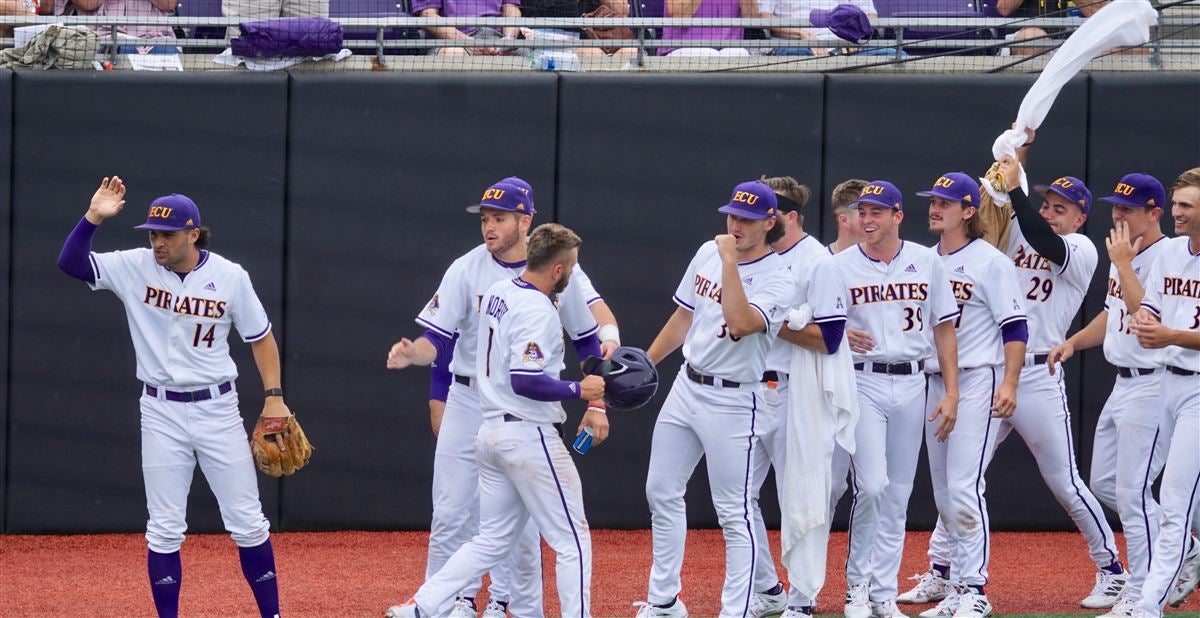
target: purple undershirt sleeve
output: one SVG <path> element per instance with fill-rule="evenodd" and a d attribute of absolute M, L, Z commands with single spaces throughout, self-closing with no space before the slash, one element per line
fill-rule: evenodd
<path fill-rule="evenodd" d="M 576 382 L 555 379 L 543 374 L 510 373 L 510 379 L 513 390 L 517 395 L 537 401 L 551 402 L 577 399 L 579 395 L 579 388 Z"/>
<path fill-rule="evenodd" d="M 588 357 L 594 357 L 601 358 L 603 355 L 598 337 L 594 334 L 575 340 L 571 340 L 581 362 Z"/>
<path fill-rule="evenodd" d="M 86 218 L 81 218 L 66 240 L 58 258 L 58 266 L 65 274 L 88 283 L 95 283 L 95 274 L 92 268 L 90 258 L 93 237 L 98 227 L 89 222 Z"/>
<path fill-rule="evenodd" d="M 453 349 L 457 334 L 453 340 L 431 329 L 428 329 L 421 335 L 433 344 L 437 352 L 435 360 L 430 368 L 430 380 L 429 399 L 441 401 L 446 401 L 452 378 L 449 368 L 453 353 Z"/>
<path fill-rule="evenodd" d="M 818 323 L 828 354 L 834 354 L 840 346 L 843 337 L 846 322 L 842 320 L 831 321 Z"/>
<path fill-rule="evenodd" d="M 1017 341 L 1028 342 L 1028 332 L 1027 321 L 1024 319 L 1010 321 L 1001 327 L 1003 343 L 1007 343 L 1011 341 Z"/>

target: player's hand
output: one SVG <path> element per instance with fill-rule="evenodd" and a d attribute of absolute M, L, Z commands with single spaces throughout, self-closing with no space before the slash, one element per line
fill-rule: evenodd
<path fill-rule="evenodd" d="M 1174 344 L 1175 338 L 1175 331 L 1167 327 L 1157 320 L 1139 321 L 1135 318 L 1142 312 L 1138 312 L 1130 326 L 1139 343 L 1143 348 L 1152 349 L 1158 349 Z"/>
<path fill-rule="evenodd" d="M 1055 374 L 1055 367 L 1060 363 L 1065 362 L 1073 356 L 1075 352 L 1075 346 L 1068 340 L 1053 347 L 1049 353 L 1046 362 L 1048 370 L 1051 376 Z"/>
<path fill-rule="evenodd" d="M 935 430 L 935 436 L 939 442 L 943 442 L 948 438 L 954 427 L 957 415 L 958 396 L 953 394 L 947 393 L 939 402 L 933 412 L 928 419 L 931 422 L 937 421 L 937 426 Z"/>
<path fill-rule="evenodd" d="M 428 402 L 430 413 L 431 430 L 436 437 L 439 433 L 446 405 L 445 401 L 432 399 Z"/>
<path fill-rule="evenodd" d="M 602 358 L 608 361 L 619 346 L 617 342 L 611 340 L 601 341 Z"/>
<path fill-rule="evenodd" d="M 286 417 L 293 415 L 284 402 L 282 397 L 277 396 L 265 397 L 264 406 L 260 416 L 267 418 Z"/>
<path fill-rule="evenodd" d="M 732 260 L 736 262 L 737 258 L 736 247 L 736 240 L 734 236 L 730 234 L 721 234 L 714 237 L 720 257 L 727 262 Z"/>
<path fill-rule="evenodd" d="M 589 408 L 584 415 L 577 431 L 577 436 L 581 433 L 585 427 L 590 429 L 593 437 L 592 445 L 596 446 L 600 444 L 608 437 L 610 430 L 608 418 L 606 413 L 598 408 Z"/>
<path fill-rule="evenodd" d="M 991 410 L 993 418 L 1008 418 L 1013 415 L 1017 403 L 1016 398 L 1017 386 L 1006 383 L 1002 383 L 999 389 L 995 392 L 993 403 Z"/>
<path fill-rule="evenodd" d="M 92 197 L 88 210 L 85 216 L 91 223 L 97 225 L 102 221 L 116 215 L 123 209 L 125 202 L 126 189 L 122 180 L 114 175 L 111 179 L 106 177 L 102 180 L 98 189 Z"/>
<path fill-rule="evenodd" d="M 415 345 L 413 341 L 407 338 L 403 338 L 393 345 L 388 354 L 386 365 L 387 369 L 403 369 L 411 366 L 413 358 L 415 354 Z"/>
<path fill-rule="evenodd" d="M 1036 135 L 1036 131 L 1031 128 L 1025 128 L 1026 140 L 1024 144 L 1019 148 L 1026 148 L 1030 147 L 1033 143 L 1035 139 Z M 1016 124 L 1015 122 L 1011 124 L 1011 128 L 1016 129 Z"/>
<path fill-rule="evenodd" d="M 1105 242 L 1110 261 L 1118 265 L 1129 265 L 1140 250 L 1143 238 L 1139 237 L 1130 242 L 1128 224 L 1123 221 L 1115 223 Z"/>
<path fill-rule="evenodd" d="M 1001 159 L 999 168 L 1005 179 L 1005 188 L 1006 192 L 1010 192 L 1020 186 L 1020 182 L 1021 164 L 1014 158 L 1007 155 Z"/>
<path fill-rule="evenodd" d="M 599 400 L 603 398 L 605 383 L 603 377 L 594 375 L 590 375 L 583 378 L 580 383 L 580 392 L 579 399 L 587 401 Z"/>
<path fill-rule="evenodd" d="M 864 354 L 869 352 L 874 349 L 875 345 L 871 336 L 868 332 L 855 329 L 847 328 L 846 335 L 851 351 L 858 354 Z"/>

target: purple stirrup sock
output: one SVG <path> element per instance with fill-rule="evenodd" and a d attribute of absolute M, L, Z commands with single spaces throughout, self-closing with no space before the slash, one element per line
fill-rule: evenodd
<path fill-rule="evenodd" d="M 262 618 L 273 618 L 279 614 L 278 590 L 273 551 L 271 544 L 268 540 L 258 546 L 247 548 L 239 547 L 239 557 L 244 576 L 250 586 Z"/>
<path fill-rule="evenodd" d="M 174 618 L 178 617 L 179 598 L 182 574 L 181 560 L 179 551 L 167 554 L 148 550 L 147 561 L 147 567 L 153 600 L 156 608 L 157 613 L 160 618 Z"/>

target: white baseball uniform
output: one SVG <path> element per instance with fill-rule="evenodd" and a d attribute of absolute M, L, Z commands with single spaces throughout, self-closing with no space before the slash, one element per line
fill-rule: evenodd
<path fill-rule="evenodd" d="M 983 587 L 987 583 L 990 542 L 985 473 L 994 453 L 1000 421 L 991 415 L 994 394 L 1004 378 L 1004 344 L 1001 330 L 1005 325 L 1026 320 L 1013 264 L 1007 257 L 982 239 L 972 239 L 964 247 L 941 256 L 961 313 L 955 321 L 959 364 L 958 382 L 960 397 L 956 424 L 946 441 L 940 443 L 935 435 L 936 423 L 926 423 L 926 445 L 936 505 L 951 537 L 955 539 L 955 552 L 948 563 L 956 583 Z M 936 355 L 926 362 L 925 371 L 930 374 L 927 387 L 926 413 L 930 415 L 945 393 L 945 384 L 939 371 L 939 362 Z M 941 254 L 940 244 L 935 249 Z"/>
<path fill-rule="evenodd" d="M 145 384 L 140 398 L 142 465 L 149 516 L 146 535 L 150 549 L 160 554 L 177 552 L 184 539 L 187 498 L 197 462 L 217 499 L 224 524 L 239 547 L 255 547 L 267 541 L 269 526 L 260 504 L 255 468 L 239 410 L 236 387 L 237 368 L 229 355 L 228 336 L 234 327 L 246 343 L 269 336 L 272 326 L 242 267 L 214 253 L 202 250 L 197 266 L 183 277 L 156 262 L 149 247 L 90 255 L 95 282 L 88 285 L 94 290 L 111 290 L 124 305 L 137 360 L 137 377 Z"/>
<path fill-rule="evenodd" d="M 715 242 L 709 240 L 694 255 L 674 295 L 674 302 L 692 313 L 692 321 L 683 344 L 684 367 L 678 375 L 655 423 L 646 489 L 652 517 L 653 537 L 653 564 L 649 580 L 648 601 L 653 604 L 671 603 L 681 591 L 680 579 L 687 527 L 684 497 L 686 485 L 702 455 L 706 458 L 713 503 L 726 540 L 726 575 L 722 593 L 721 617 L 745 616 L 754 597 L 754 569 L 758 543 L 765 541 L 754 532 L 754 451 L 758 449 L 758 412 L 762 405 L 762 381 L 768 351 L 794 295 L 792 278 L 782 257 L 772 252 L 757 260 L 737 265 L 749 304 L 763 316 L 765 331 L 736 338 L 729 334 L 722 311 L 722 262 Z"/>
<path fill-rule="evenodd" d="M 876 344 L 869 353 L 854 355 L 859 391 L 860 415 L 855 435 L 857 452 L 851 459 L 853 497 L 847 575 L 848 585 L 870 583 L 872 602 L 895 600 L 907 509 L 924 431 L 925 385 L 922 362 L 935 355 L 932 339 L 926 331 L 941 323 L 958 318 L 959 311 L 941 260 L 930 248 L 903 240 L 899 250 L 889 263 L 870 258 L 860 246 L 833 256 L 847 287 L 847 328 L 868 332 Z"/>
<path fill-rule="evenodd" d="M 417 323 L 447 337 L 458 335 L 449 369 L 454 374 L 437 440 L 432 488 L 433 508 L 428 553 L 426 578 L 438 571 L 449 557 L 478 531 L 479 501 L 478 465 L 475 454 L 475 441 L 482 422 L 476 372 L 479 315 L 484 293 L 495 283 L 519 276 L 524 270 L 525 262 L 505 263 L 498 260 L 481 244 L 455 261 L 447 270 L 435 294 L 416 318 Z M 505 560 L 492 574 L 491 597 L 510 600 L 509 609 L 514 618 L 542 615 L 541 554 L 537 530 L 530 522 L 509 560 Z M 598 327 L 588 308 L 588 303 L 600 299 L 579 266 L 572 271 L 570 283 L 559 297 L 559 314 L 562 324 L 573 340 L 594 334 Z M 461 596 L 474 597 L 481 583 L 476 580 L 460 592 Z"/>
<path fill-rule="evenodd" d="M 759 492 L 768 472 L 772 466 L 781 474 L 784 467 L 786 448 L 786 428 L 789 380 L 788 373 L 791 361 L 792 345 L 785 341 L 775 340 L 768 353 L 766 365 L 767 372 L 775 372 L 773 378 L 766 381 L 757 424 L 761 447 L 755 451 L 754 474 L 754 508 L 756 539 L 766 539 L 766 529 L 758 499 Z M 814 323 L 845 321 L 845 307 L 838 308 L 836 300 L 842 287 L 840 277 L 830 275 L 832 269 L 836 269 L 828 252 L 813 236 L 807 234 L 791 247 L 779 253 L 794 280 L 796 295 L 788 307 L 796 307 L 807 302 L 814 307 Z M 768 542 L 760 542 L 757 549 L 755 590 L 760 592 L 771 589 L 779 580 Z M 803 599 L 793 585 L 789 597 L 789 605 L 797 606 L 812 605 L 811 600 Z M 776 480 L 780 506 L 783 502 L 781 485 Z"/>
<path fill-rule="evenodd" d="M 1046 355 L 1053 346 L 1065 340 L 1070 323 L 1080 307 L 1098 260 L 1096 248 L 1087 237 L 1076 233 L 1061 236 L 1068 252 L 1063 264 L 1054 264 L 1036 252 L 1026 241 L 1014 214 L 1007 252 L 1017 270 L 1019 289 L 1027 312 L 1029 336 L 1026 362 L 1020 378 L 1015 414 L 1001 422 L 997 443 L 1001 443 L 1014 430 L 1023 438 L 1036 460 L 1044 482 L 1084 536 L 1093 562 L 1101 568 L 1118 561 L 1118 552 L 1111 529 L 1097 500 L 1081 479 L 1077 468 L 1062 368 L 1050 375 L 1045 364 Z M 929 554 L 936 564 L 949 564 L 956 550 L 940 518 L 930 541 Z"/>
<path fill-rule="evenodd" d="M 544 375 L 557 380 L 564 366 L 562 328 L 556 308 L 547 295 L 519 277 L 495 283 L 484 293 L 475 353 L 481 424 L 475 444 L 479 481 L 479 530 L 472 540 L 460 547 L 414 596 L 418 606 L 438 615 L 448 610 L 458 592 L 504 560 L 532 521 L 557 554 L 557 584 L 562 615 L 590 618 L 591 545 L 578 472 L 563 443 L 558 428 L 566 417 L 560 402 L 537 401 L 517 395 L 512 388 L 511 375 Z M 579 392 L 577 383 L 570 383 L 574 394 Z"/>
<path fill-rule="evenodd" d="M 1161 397 L 1168 413 L 1163 432 L 1172 434 L 1160 488 L 1161 516 L 1159 535 L 1154 544 L 1153 558 L 1143 585 L 1139 608 L 1156 616 L 1161 615 L 1163 606 L 1181 568 L 1184 557 L 1192 541 L 1188 530 L 1200 507 L 1200 351 L 1171 345 L 1164 350 L 1163 361 L 1166 370 L 1161 379 Z M 1142 305 L 1159 317 L 1166 327 L 1200 332 L 1200 247 L 1194 247 L 1187 236 L 1168 240 L 1151 268 Z"/>
<path fill-rule="evenodd" d="M 1127 310 L 1117 268 L 1110 264 L 1105 307 L 1107 318 L 1103 349 L 1106 360 L 1117 368 L 1119 373 L 1113 388 L 1101 412 L 1095 432 L 1090 483 L 1095 496 L 1119 514 L 1126 540 L 1130 575 L 1125 594 L 1138 599 L 1151 560 L 1154 539 L 1158 536 L 1159 507 L 1150 488 L 1164 465 L 1169 436 L 1161 433 L 1165 412 L 1160 399 L 1162 351 L 1142 348 L 1129 327 L 1133 314 Z M 1150 268 L 1167 243 L 1167 237 L 1162 238 L 1143 249 L 1134 257 L 1132 265 L 1136 278 L 1143 288 L 1147 285 Z"/>

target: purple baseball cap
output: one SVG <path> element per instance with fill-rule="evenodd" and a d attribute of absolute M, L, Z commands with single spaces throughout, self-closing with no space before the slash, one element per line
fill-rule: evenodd
<path fill-rule="evenodd" d="M 145 223 L 134 228 L 141 229 L 165 231 L 177 231 L 198 228 L 202 225 L 198 208 L 194 201 L 182 194 L 171 194 L 154 199 L 148 210 L 147 219 Z"/>
<path fill-rule="evenodd" d="M 874 180 L 863 187 L 857 200 L 851 203 L 849 207 L 856 207 L 862 204 L 871 204 L 902 211 L 902 195 L 899 189 L 892 183 L 881 180 Z"/>
<path fill-rule="evenodd" d="M 970 176 L 961 172 L 949 172 L 938 178 L 931 189 L 927 191 L 917 192 L 916 195 L 924 197 L 937 197 L 952 201 L 962 202 L 965 207 L 970 206 L 979 207 L 980 201 L 980 190 L 976 181 Z"/>
<path fill-rule="evenodd" d="M 827 28 L 840 38 L 853 42 L 859 42 L 870 37 L 873 31 L 869 19 L 863 10 L 853 4 L 840 4 L 831 9 L 813 9 L 809 15 L 809 20 L 814 26 Z"/>
<path fill-rule="evenodd" d="M 530 204 L 530 214 L 536 212 L 533 197 L 534 194 L 532 186 L 522 178 L 514 176 L 510 176 L 499 181 L 501 183 L 506 183 L 514 185 L 526 193 Z"/>
<path fill-rule="evenodd" d="M 777 197 L 773 190 L 765 184 L 759 181 L 747 181 L 737 185 L 732 192 L 729 203 L 719 208 L 717 211 L 746 219 L 761 220 L 777 215 Z"/>
<path fill-rule="evenodd" d="M 478 213 L 483 208 L 488 208 L 510 212 L 533 215 L 533 210 L 530 196 L 517 185 L 501 181 L 487 188 L 483 194 L 479 203 L 466 207 L 467 212 Z"/>
<path fill-rule="evenodd" d="M 1100 198 L 1104 201 L 1128 207 L 1165 208 L 1166 204 L 1166 196 L 1164 187 L 1156 178 L 1151 175 L 1143 173 L 1132 173 L 1124 176 L 1117 184 L 1112 195 Z"/>
<path fill-rule="evenodd" d="M 1089 213 L 1093 195 L 1083 182 L 1077 178 L 1068 176 L 1059 178 L 1049 185 L 1035 185 L 1034 190 L 1043 196 L 1048 192 L 1053 192 L 1065 198 L 1080 208 L 1085 215 Z"/>

